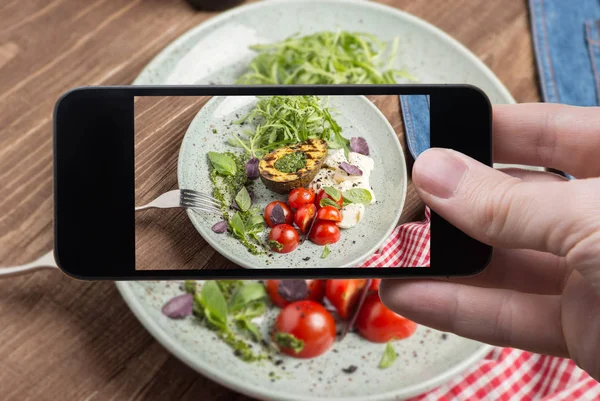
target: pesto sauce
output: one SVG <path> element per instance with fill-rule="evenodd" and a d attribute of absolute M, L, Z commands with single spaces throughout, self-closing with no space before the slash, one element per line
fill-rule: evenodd
<path fill-rule="evenodd" d="M 235 201 L 235 197 L 241 188 L 249 183 L 249 180 L 246 173 L 245 166 L 247 155 L 242 156 L 229 152 L 223 153 L 234 160 L 236 165 L 236 174 L 229 176 L 224 176 L 218 173 L 216 169 L 209 163 L 210 172 L 209 175 L 213 188 L 212 196 L 221 203 L 221 210 L 226 221 L 230 221 L 231 215 L 229 207 Z M 239 242 L 246 247 L 251 254 L 258 255 L 264 253 L 260 247 L 247 235 L 241 237 L 233 235 Z M 238 211 L 244 223 L 253 215 L 257 213 L 256 209 L 250 208 L 247 212 Z M 260 243 L 260 241 L 255 238 L 253 239 Z"/>
<path fill-rule="evenodd" d="M 298 152 L 288 153 L 284 155 L 274 162 L 274 167 L 279 171 L 285 173 L 294 173 L 306 166 L 306 156 L 304 152 Z"/>

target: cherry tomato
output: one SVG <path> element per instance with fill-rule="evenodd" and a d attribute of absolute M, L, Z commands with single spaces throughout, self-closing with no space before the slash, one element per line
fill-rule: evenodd
<path fill-rule="evenodd" d="M 294 218 L 294 222 L 299 228 L 302 233 L 306 233 L 310 226 L 314 217 L 317 212 L 316 206 L 313 203 L 304 205 L 298 208 L 295 214 Z"/>
<path fill-rule="evenodd" d="M 305 299 L 317 302 L 322 302 L 325 294 L 326 280 L 305 280 L 307 284 L 308 290 L 307 296 Z M 292 303 L 283 298 L 279 293 L 279 285 L 282 280 L 267 280 L 266 285 L 266 290 L 273 304 L 282 308 Z"/>
<path fill-rule="evenodd" d="M 332 346 L 335 340 L 336 334 L 336 329 L 334 317 L 320 304 L 309 300 L 304 300 L 289 304 L 281 311 L 276 320 L 272 336 L 275 343 L 279 345 L 281 351 L 285 354 L 299 358 L 311 358 L 322 354 Z"/>
<path fill-rule="evenodd" d="M 344 197 L 340 196 L 340 199 L 336 201 L 335 199 L 334 199 L 323 190 L 321 190 L 316 197 L 315 203 L 317 207 L 318 208 L 322 207 L 320 205 L 321 199 L 326 198 L 327 198 L 333 201 L 340 206 L 340 209 L 343 205 L 343 198 Z"/>
<path fill-rule="evenodd" d="M 346 319 L 350 318 L 360 295 L 360 293 L 366 284 L 367 280 L 363 279 L 335 279 L 333 280 L 328 280 L 326 286 L 326 297 L 336 309 L 341 318 Z"/>
<path fill-rule="evenodd" d="M 340 231 L 336 224 L 333 222 L 322 220 L 317 220 L 314 225 L 310 233 L 308 238 L 314 243 L 318 245 L 324 245 L 336 243 L 340 238 Z"/>
<path fill-rule="evenodd" d="M 372 293 L 367 296 L 357 317 L 355 324 L 359 334 L 368 340 L 373 342 L 384 343 L 394 339 L 402 339 L 410 336 L 416 331 L 417 324 L 395 313 L 387 308 L 380 300 L 378 293 Z"/>
<path fill-rule="evenodd" d="M 300 238 L 298 233 L 291 225 L 285 224 L 281 224 L 274 227 L 269 234 L 268 239 L 268 244 L 271 249 L 276 252 L 281 253 L 288 253 L 294 250 L 298 246 Z"/>
<path fill-rule="evenodd" d="M 325 206 L 321 208 L 320 208 L 318 212 L 317 217 L 319 220 L 324 220 L 336 222 L 341 222 L 342 220 L 342 215 L 339 209 L 336 208 L 332 206 Z"/>
<path fill-rule="evenodd" d="M 277 225 L 271 221 L 271 217 L 272 211 L 275 206 L 279 204 L 282 208 L 284 213 L 285 219 L 285 224 L 291 225 L 293 221 L 294 214 L 290 208 L 286 203 L 279 201 L 274 201 L 265 206 L 264 217 L 265 221 L 269 227 L 273 227 Z"/>
<path fill-rule="evenodd" d="M 379 286 L 381 281 L 381 279 L 372 279 L 371 286 L 370 284 L 369 291 L 377 291 L 379 290 Z"/>
<path fill-rule="evenodd" d="M 288 203 L 291 208 L 295 209 L 299 209 L 303 205 L 307 204 L 314 203 L 315 199 L 315 193 L 312 189 L 298 188 L 294 188 L 290 193 L 288 197 Z"/>

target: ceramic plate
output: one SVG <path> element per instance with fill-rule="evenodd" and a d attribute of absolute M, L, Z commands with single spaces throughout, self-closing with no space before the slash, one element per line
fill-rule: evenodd
<path fill-rule="evenodd" d="M 397 400 L 416 395 L 443 383 L 476 363 L 490 350 L 489 346 L 451 335 L 444 340 L 441 333 L 420 326 L 413 338 L 395 343 L 399 358 L 393 366 L 385 371 L 376 368 L 383 349 L 381 345 L 369 343 L 352 334 L 332 351 L 314 360 L 301 362 L 294 359 L 284 359 L 285 374 L 273 382 L 268 375 L 273 368 L 267 365 L 249 365 L 237 360 L 225 345 L 214 341 L 214 335 L 189 320 L 179 321 L 168 320 L 160 312 L 161 305 L 178 292 L 178 282 L 119 282 L 118 287 L 129 306 L 144 325 L 163 345 L 184 362 L 211 379 L 240 392 L 260 399 L 287 400 Z M 469 51 L 438 29 L 417 18 L 389 7 L 369 2 L 334 0 L 321 1 L 271 0 L 235 9 L 222 14 L 191 30 L 162 51 L 140 74 L 134 84 L 231 84 L 253 54 L 246 49 L 249 44 L 279 40 L 294 33 L 308 33 L 339 28 L 373 33 L 386 41 L 399 36 L 400 46 L 397 67 L 406 68 L 423 83 L 469 83 L 481 87 L 494 103 L 515 103 L 509 93 L 489 69 Z M 341 369 L 353 364 L 360 368 L 352 375 L 345 374 Z M 262 328 L 267 330 L 268 322 Z"/>
<path fill-rule="evenodd" d="M 338 112 L 333 116 L 341 127 L 346 138 L 361 136 L 365 138 L 370 148 L 375 167 L 371 175 L 370 183 L 376 198 L 376 203 L 367 206 L 364 217 L 356 227 L 342 231 L 341 240 L 330 246 L 331 254 L 325 259 L 320 258 L 323 248 L 308 241 L 289 255 L 273 253 L 258 255 L 253 255 L 237 240 L 231 236 L 212 232 L 211 227 L 221 218 L 188 210 L 188 214 L 195 227 L 212 247 L 233 262 L 248 268 L 326 267 L 356 266 L 371 256 L 391 233 L 402 212 L 406 191 L 407 174 L 405 160 L 401 146 L 393 128 L 375 105 L 363 96 L 332 96 L 327 98 L 329 106 Z M 241 132 L 244 127 L 229 124 L 247 114 L 257 102 L 257 97 L 214 97 L 200 111 L 190 125 L 184 138 L 179 155 L 178 178 L 179 187 L 194 189 L 204 193 L 212 193 L 206 154 L 210 152 L 240 151 L 226 142 L 233 132 Z M 287 197 L 270 191 L 258 180 L 253 186 L 256 202 L 264 208 L 269 202 L 276 200 L 286 201 Z M 211 133 L 214 128 L 217 133 Z"/>

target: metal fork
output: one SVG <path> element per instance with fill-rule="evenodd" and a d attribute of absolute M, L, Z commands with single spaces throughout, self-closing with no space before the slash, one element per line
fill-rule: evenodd
<path fill-rule="evenodd" d="M 189 208 L 194 210 L 220 214 L 222 214 L 221 208 L 222 204 L 217 200 L 210 196 L 194 190 L 186 189 L 177 189 L 165 193 L 161 195 L 148 204 L 135 208 L 135 212 L 153 208 L 176 208 L 180 207 L 185 208 Z"/>

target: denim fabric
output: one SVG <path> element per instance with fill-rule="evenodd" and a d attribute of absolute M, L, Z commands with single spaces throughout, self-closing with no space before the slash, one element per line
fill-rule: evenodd
<path fill-rule="evenodd" d="M 600 28 L 600 0 L 529 0 L 532 32 L 544 102 L 561 103 L 582 106 L 597 106 L 600 98 Z"/>
<path fill-rule="evenodd" d="M 402 95 L 400 99 L 401 108 L 403 116 L 405 134 L 408 147 L 410 152 L 415 159 L 421 153 L 430 147 L 430 124 L 429 99 L 429 95 Z"/>

